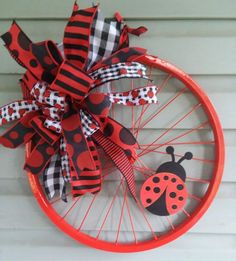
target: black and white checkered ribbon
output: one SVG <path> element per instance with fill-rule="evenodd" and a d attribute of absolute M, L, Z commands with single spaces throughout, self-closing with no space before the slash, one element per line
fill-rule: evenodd
<path fill-rule="evenodd" d="M 58 191 L 60 196 L 60 197 L 65 200 L 66 198 L 65 194 L 66 188 L 66 181 L 63 175 L 62 176 L 61 160 L 60 156 L 57 152 L 57 154 L 53 155 L 49 164 L 46 170 L 44 171 L 43 176 L 43 182 L 45 191 L 47 195 L 50 199 L 54 197 Z"/>
<path fill-rule="evenodd" d="M 81 123 L 83 132 L 85 137 L 88 137 L 92 135 L 95 131 L 99 129 L 99 125 L 98 124 L 93 118 L 90 114 L 85 111 L 81 109 L 80 111 Z"/>
<path fill-rule="evenodd" d="M 88 55 L 87 67 L 87 71 L 88 70 L 99 61 L 110 56 L 112 53 L 118 49 L 119 40 L 123 26 L 123 24 L 122 23 L 115 20 L 104 19 L 99 9 L 98 10 L 92 24 L 92 26 L 90 36 L 90 47 Z"/>
<path fill-rule="evenodd" d="M 39 106 L 38 106 L 36 101 L 30 101 L 23 100 L 19 101 L 13 102 L 1 107 L 0 110 L 0 125 L 22 118 L 23 116 L 29 112 L 39 110 Z"/>
<path fill-rule="evenodd" d="M 57 193 L 62 199 L 62 200 L 66 201 L 66 184 L 71 181 L 70 180 L 70 174 L 69 157 L 66 151 L 66 144 L 64 139 L 63 136 L 60 140 L 60 152 L 56 154 L 52 157 L 50 162 L 49 164 L 45 169 L 43 174 L 43 178 L 44 188 L 47 195 L 49 199 L 52 199 Z"/>

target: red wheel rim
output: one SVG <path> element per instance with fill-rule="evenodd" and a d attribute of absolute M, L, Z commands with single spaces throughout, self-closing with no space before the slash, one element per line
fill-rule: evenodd
<path fill-rule="evenodd" d="M 168 243 L 179 237 L 191 228 L 207 210 L 217 191 L 221 180 L 224 164 L 224 142 L 222 128 L 214 108 L 206 94 L 201 89 L 188 75 L 169 63 L 158 58 L 150 56 L 144 56 L 139 62 L 158 69 L 167 73 L 180 80 L 194 95 L 202 105 L 207 116 L 213 132 L 215 145 L 214 152 L 215 157 L 214 160 L 215 164 L 211 181 L 203 198 L 191 215 L 191 218 L 187 218 L 170 233 L 163 235 L 156 240 L 147 240 L 137 243 L 117 244 L 97 239 L 79 231 L 64 220 L 54 209 L 46 197 L 41 186 L 38 178 L 30 173 L 28 175 L 29 180 L 33 193 L 42 209 L 53 222 L 58 227 L 64 232 L 76 240 L 92 247 L 108 251 L 121 252 L 133 252 L 146 250 L 158 247 Z M 27 150 L 30 149 L 28 145 Z"/>

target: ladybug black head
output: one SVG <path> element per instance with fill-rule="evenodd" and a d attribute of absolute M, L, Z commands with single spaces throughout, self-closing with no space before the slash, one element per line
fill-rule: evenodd
<path fill-rule="evenodd" d="M 156 172 L 156 173 L 167 172 L 175 174 L 178 176 L 185 182 L 186 177 L 186 173 L 184 168 L 179 164 L 184 160 L 191 160 L 193 156 L 191 152 L 186 152 L 185 155 L 176 162 L 175 161 L 174 149 L 171 145 L 166 148 L 166 152 L 171 155 L 172 159 L 172 161 L 164 163 L 161 165 L 159 167 Z"/>

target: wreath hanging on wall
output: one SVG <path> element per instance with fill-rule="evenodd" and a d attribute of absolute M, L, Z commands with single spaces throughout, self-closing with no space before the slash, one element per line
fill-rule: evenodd
<path fill-rule="evenodd" d="M 222 173 L 224 155 L 222 130 L 216 114 L 209 100 L 191 78 L 172 65 L 156 57 L 147 55 L 147 51 L 141 47 L 129 47 L 129 34 L 139 36 L 148 30 L 144 27 L 132 28 L 127 25 L 121 15 L 117 12 L 112 19 L 103 18 L 98 4 L 86 9 L 79 9 L 75 2 L 72 14 L 65 28 L 63 43 L 58 44 L 51 40 L 33 43 L 14 20 L 8 32 L 1 36 L 7 49 L 14 60 L 27 70 L 20 81 L 23 98 L 0 107 L 0 125 L 15 122 L 0 138 L 0 144 L 9 148 L 16 148 L 23 144 L 27 145 L 27 155 L 24 167 L 28 174 L 33 191 L 43 209 L 54 223 L 77 240 L 102 249 L 116 251 L 134 251 L 147 249 L 167 243 L 183 233 L 194 224 L 208 207 L 218 187 Z M 159 108 L 157 96 L 163 90 L 163 85 L 154 83 L 151 73 L 147 74 L 147 67 L 155 68 L 169 74 L 167 80 L 174 77 L 182 82 L 186 87 L 205 107 L 205 113 L 210 120 L 210 128 L 215 138 L 214 144 L 216 164 L 215 174 L 209 181 L 209 186 L 202 204 L 191 216 L 185 208 L 191 195 L 186 184 L 188 178 L 185 167 L 181 163 L 185 160 L 197 160 L 189 150 L 183 155 L 176 154 L 173 141 L 182 137 L 181 135 L 160 145 L 155 143 L 200 106 L 196 104 L 187 114 L 171 126 L 161 135 L 143 149 L 137 140 L 139 129 L 143 128 L 184 91 Z M 50 202 L 59 195 L 60 201 L 67 205 L 68 195 L 77 200 L 86 195 L 98 195 L 102 189 L 104 178 L 102 174 L 104 170 L 103 163 L 105 157 L 122 175 L 133 203 L 141 212 L 151 231 L 153 239 L 146 242 L 146 236 L 138 242 L 131 213 L 127 203 L 127 208 L 135 241 L 130 243 L 128 239 L 118 245 L 118 241 L 127 193 L 121 206 L 121 215 L 115 243 L 108 240 L 97 241 L 104 226 L 102 225 L 95 239 L 80 230 L 92 205 L 88 208 L 78 230 L 56 213 Z M 161 162 L 157 168 L 150 173 L 151 169 L 140 160 L 141 156 L 165 146 L 165 153 L 171 155 L 171 161 Z M 167 218 L 172 230 L 161 237 L 157 235 L 146 217 L 147 213 Z M 132 108 L 132 128 L 125 126 L 110 115 L 114 105 Z M 113 82 L 119 82 L 123 79 L 131 79 L 133 85 L 124 92 L 112 87 Z M 182 222 L 177 229 L 168 217 L 176 215 L 183 211 L 189 219 Z M 135 169 L 144 172 L 145 179 L 140 189 L 140 200 L 137 192 L 137 182 L 135 176 Z M 141 124 L 143 115 L 155 104 L 160 111 L 151 116 L 147 123 Z M 134 87 L 133 79 L 144 79 L 147 83 L 143 86 Z M 134 108 L 142 108 L 134 122 Z M 136 161 L 142 166 L 137 168 Z M 200 142 L 204 149 L 205 143 Z"/>

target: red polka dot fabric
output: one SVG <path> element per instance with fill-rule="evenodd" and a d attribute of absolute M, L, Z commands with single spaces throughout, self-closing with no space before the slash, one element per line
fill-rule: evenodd
<path fill-rule="evenodd" d="M 128 106 L 135 106 L 149 104 L 153 103 L 157 103 L 157 92 L 158 88 L 155 86 L 147 86 L 145 87 L 139 88 L 125 92 L 121 93 L 111 93 L 109 94 L 110 100 L 113 103 L 120 104 Z"/>
<path fill-rule="evenodd" d="M 131 28 L 126 25 L 120 15 L 115 15 L 113 20 L 104 19 L 97 5 L 86 9 L 80 9 L 75 2 L 72 14 L 65 28 L 62 47 L 59 47 L 52 39 L 33 43 L 16 22 L 13 22 L 9 30 L 1 36 L 7 49 L 12 57 L 19 65 L 24 67 L 26 71 L 21 80 L 21 86 L 24 99 L 13 102 L 0 108 L 0 125 L 16 121 L 13 127 L 0 137 L 0 144 L 11 148 L 15 148 L 29 141 L 33 142 L 32 150 L 25 163 L 25 169 L 35 175 L 42 174 L 45 191 L 49 198 L 54 197 L 58 192 L 63 200 L 66 201 L 66 184 L 70 182 L 72 193 L 75 197 L 88 193 L 97 193 L 101 188 L 101 169 L 97 146 L 102 147 L 95 141 L 96 133 L 100 133 L 101 140 L 108 144 L 114 144 L 114 146 L 104 146 L 105 153 L 112 159 L 125 177 L 132 196 L 136 198 L 134 177 L 132 169 L 132 163 L 136 157 L 137 141 L 128 129 L 108 116 L 112 103 L 128 106 L 136 106 L 157 102 L 156 94 L 158 89 L 154 86 L 140 88 L 124 93 L 93 93 L 93 89 L 105 83 L 124 78 L 140 78 L 147 79 L 145 66 L 135 61 L 140 57 L 146 54 L 146 50 L 138 47 L 129 47 L 129 34 L 140 35 L 146 31 L 145 27 Z M 124 160 L 119 160 L 110 152 L 115 146 Z"/>

